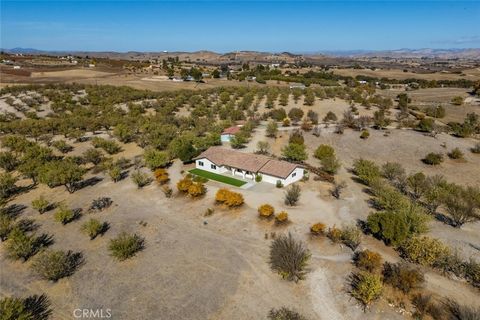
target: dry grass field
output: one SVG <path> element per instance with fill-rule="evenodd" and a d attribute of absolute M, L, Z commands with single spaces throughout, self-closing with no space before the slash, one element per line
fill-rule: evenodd
<path fill-rule="evenodd" d="M 477 68 L 473 69 L 467 69 L 462 72 L 464 75 L 457 74 L 436 72 L 434 73 L 421 73 L 405 72 L 399 69 L 381 69 L 377 70 L 363 69 L 334 69 L 333 72 L 338 75 L 354 77 L 358 75 L 361 75 L 379 78 L 388 78 L 401 80 L 415 78 L 427 80 L 457 80 L 462 79 L 475 81 L 480 79 L 480 70 Z"/>

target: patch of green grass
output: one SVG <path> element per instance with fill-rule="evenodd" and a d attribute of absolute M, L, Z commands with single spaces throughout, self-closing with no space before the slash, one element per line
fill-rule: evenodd
<path fill-rule="evenodd" d="M 233 178 L 221 175 L 196 168 L 189 171 L 191 174 L 202 177 L 212 180 L 218 181 L 223 183 L 232 185 L 237 187 L 241 187 L 242 185 L 246 184 L 246 182 Z"/>

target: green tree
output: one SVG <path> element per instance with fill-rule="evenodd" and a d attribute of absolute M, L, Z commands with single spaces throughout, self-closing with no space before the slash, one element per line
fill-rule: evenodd
<path fill-rule="evenodd" d="M 282 149 L 282 156 L 288 160 L 291 161 L 302 161 L 306 160 L 308 156 L 307 154 L 305 145 L 302 144 L 290 143 L 288 145 L 283 148 Z"/>
<path fill-rule="evenodd" d="M 71 159 L 62 160 L 52 161 L 45 164 L 39 169 L 39 181 L 47 185 L 52 188 L 59 185 L 63 185 L 69 193 L 73 193 L 76 189 L 77 183 L 82 180 L 86 170 L 78 165 Z"/>
<path fill-rule="evenodd" d="M 266 136 L 269 137 L 276 138 L 278 130 L 278 126 L 276 122 L 272 120 L 267 124 L 266 131 Z"/>
<path fill-rule="evenodd" d="M 145 164 L 152 170 L 163 167 L 167 166 L 170 162 L 170 157 L 169 153 L 165 151 L 161 151 L 154 149 L 150 148 L 145 151 L 144 156 Z"/>

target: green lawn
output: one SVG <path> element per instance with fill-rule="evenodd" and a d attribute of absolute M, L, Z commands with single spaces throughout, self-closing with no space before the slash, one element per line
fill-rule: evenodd
<path fill-rule="evenodd" d="M 194 175 L 195 175 L 209 179 L 232 185 L 237 187 L 241 187 L 242 185 L 246 184 L 246 182 L 234 178 L 221 175 L 203 170 L 196 168 L 195 169 L 191 169 L 189 172 Z"/>

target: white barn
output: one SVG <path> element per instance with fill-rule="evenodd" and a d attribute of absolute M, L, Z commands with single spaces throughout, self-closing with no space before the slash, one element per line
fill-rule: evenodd
<path fill-rule="evenodd" d="M 285 186 L 302 179 L 305 173 L 305 169 L 301 165 L 274 159 L 267 156 L 240 152 L 233 150 L 220 147 L 211 147 L 195 158 L 196 168 L 207 171 L 219 174 L 227 174 L 255 181 L 256 176 L 261 175 L 262 181 L 273 184 L 281 183 Z"/>

